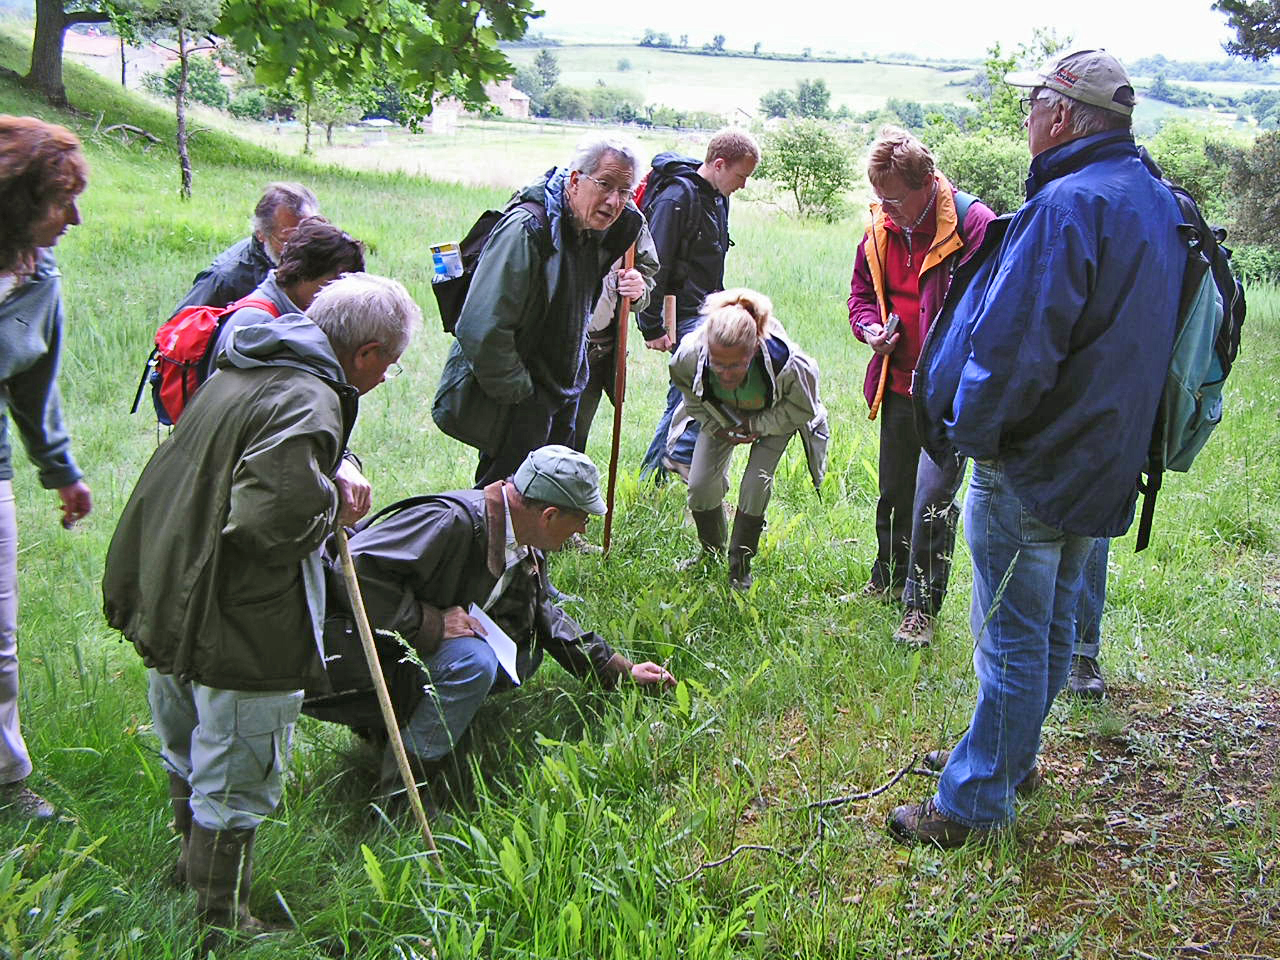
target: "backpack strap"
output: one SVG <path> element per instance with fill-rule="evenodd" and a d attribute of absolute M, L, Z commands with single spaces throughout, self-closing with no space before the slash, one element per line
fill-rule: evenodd
<path fill-rule="evenodd" d="M 472 521 L 473 533 L 479 537 L 484 531 L 482 519 L 474 512 L 471 502 L 453 493 L 440 493 L 414 496 L 397 501 L 383 508 L 372 516 L 362 520 L 355 525 L 354 529 L 357 533 L 392 515 L 414 507 L 440 501 L 444 501 L 462 509 Z"/>
<path fill-rule="evenodd" d="M 973 195 L 957 189 L 954 192 L 954 201 L 956 210 L 957 222 L 956 231 L 962 242 L 966 240 L 963 230 L 964 224 L 969 211 L 978 198 Z"/>

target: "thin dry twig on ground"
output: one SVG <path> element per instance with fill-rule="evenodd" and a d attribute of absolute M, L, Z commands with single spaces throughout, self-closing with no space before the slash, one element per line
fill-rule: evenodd
<path fill-rule="evenodd" d="M 771 853 L 794 863 L 798 862 L 794 857 L 772 846 L 757 844 L 740 844 L 732 849 L 729 854 L 719 859 L 702 863 L 688 874 L 680 878 L 677 882 L 682 883 L 691 880 L 706 870 L 722 866 L 736 858 L 740 853 L 750 850 L 754 850 Z"/>
<path fill-rule="evenodd" d="M 857 801 L 871 799 L 889 790 L 908 774 L 916 771 L 916 764 L 920 757 L 918 753 L 889 780 L 880 786 L 865 792 L 828 798 L 792 808 L 790 809 L 809 809 L 826 808 Z"/>

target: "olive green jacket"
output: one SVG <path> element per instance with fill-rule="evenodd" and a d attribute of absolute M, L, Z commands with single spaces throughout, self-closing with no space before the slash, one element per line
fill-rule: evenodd
<path fill-rule="evenodd" d="M 356 414 L 357 400 L 323 332 L 303 316 L 295 313 L 270 323 L 235 329 L 217 374 L 199 390 L 170 438 L 152 455 L 125 507 L 108 550 L 103 583 L 104 609 L 108 622 L 132 642 L 148 667 L 212 687 L 237 690 L 294 690 L 323 680 L 320 626 L 323 615 L 323 579 L 318 549 L 333 528 L 339 501 L 333 478 Z"/>

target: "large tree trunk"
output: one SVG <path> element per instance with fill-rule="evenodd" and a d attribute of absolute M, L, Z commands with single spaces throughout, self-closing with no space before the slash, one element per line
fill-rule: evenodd
<path fill-rule="evenodd" d="M 178 84 L 175 94 L 177 129 L 177 149 L 181 174 L 181 195 L 183 199 L 190 199 L 192 192 L 192 172 L 188 149 L 188 138 L 185 111 L 185 101 L 188 83 L 189 53 L 185 44 L 185 33 L 182 27 L 178 27 L 177 35 L 180 69 Z"/>
<path fill-rule="evenodd" d="M 55 106 L 67 106 L 67 101 L 63 79 L 63 45 L 65 32 L 69 26 L 79 23 L 103 23 L 109 20 L 107 13 L 94 11 L 79 11 L 65 12 L 62 0 L 36 0 L 36 21 L 30 69 L 24 81 L 39 91 Z"/>

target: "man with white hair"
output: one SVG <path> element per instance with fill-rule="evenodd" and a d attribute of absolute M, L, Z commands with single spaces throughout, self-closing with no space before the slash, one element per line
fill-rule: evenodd
<path fill-rule="evenodd" d="M 637 238 L 644 218 L 630 201 L 638 170 L 635 150 L 623 140 L 607 137 L 584 140 L 567 166 L 554 168 L 516 194 L 483 249 L 455 329 L 456 338 L 444 367 L 432 414 L 441 431 L 480 449 L 475 479 L 478 488 L 512 475 L 530 451 L 549 443 L 570 444 L 577 402 L 587 380 L 586 328 L 607 271 Z M 619 269 L 617 291 L 620 296 L 636 299 L 645 293 L 644 279 L 636 269 Z"/>
<path fill-rule="evenodd" d="M 1121 65 L 1104 50 L 1081 50 L 1048 63 L 1039 72 L 1009 75 L 1006 82 L 1031 89 L 1023 104 L 1032 159 L 1025 203 L 1012 218 L 989 226 L 982 261 L 948 319 L 944 305 L 936 353 L 922 359 L 913 393 L 930 439 L 975 462 L 963 518 L 973 566 L 972 625 L 979 692 L 970 727 L 952 750 L 935 751 L 928 761 L 942 769 L 936 796 L 894 809 L 888 828 L 901 839 L 950 847 L 1013 822 L 1015 796 L 1035 788 L 1042 723 L 1068 677 L 1083 568 L 1097 538 L 1122 535 L 1133 520 L 1137 489 L 1171 356 L 1186 256 L 1175 199 L 1141 161 L 1130 130 L 1135 92 Z"/>
<path fill-rule="evenodd" d="M 224 251 L 204 270 L 197 274 L 192 287 L 175 309 L 174 313 L 188 306 L 199 305 L 223 307 L 251 293 L 279 261 L 282 248 L 302 220 L 319 214 L 318 202 L 312 190 L 298 183 L 274 182 L 266 187 L 255 208 L 252 223 L 252 234 Z"/>
<path fill-rule="evenodd" d="M 307 312 L 235 329 L 219 361 L 219 372 L 198 390 L 170 438 L 152 455 L 122 513 L 107 554 L 103 584 L 105 616 L 135 647 L 149 669 L 149 698 L 165 764 L 190 797 L 173 791 L 176 824 L 184 836 L 175 878 L 195 888 L 199 919 L 215 927 L 257 931 L 264 928 L 247 910 L 255 829 L 281 798 L 280 758 L 302 704 L 304 688 L 323 681 L 324 579 L 319 548 L 336 523 L 353 524 L 363 513 L 342 505 L 333 479 L 357 413 L 358 399 L 399 369 L 396 363 L 420 320 L 419 309 L 399 282 L 358 272 L 333 281 L 316 296 Z"/>

